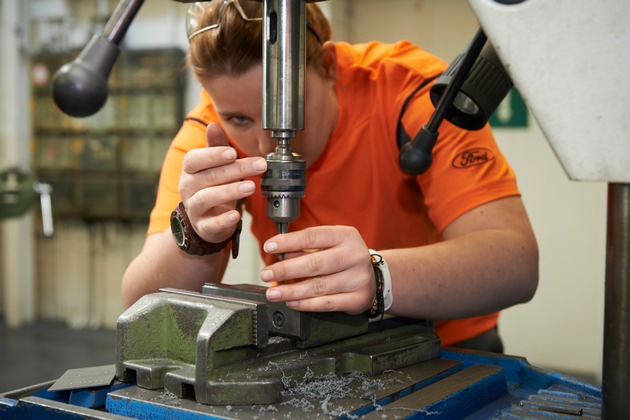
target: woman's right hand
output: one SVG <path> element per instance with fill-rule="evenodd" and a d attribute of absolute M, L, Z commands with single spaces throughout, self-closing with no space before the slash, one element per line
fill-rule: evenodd
<path fill-rule="evenodd" d="M 237 201 L 251 195 L 255 192 L 255 184 L 252 180 L 246 179 L 264 173 L 267 168 L 266 160 L 262 157 L 237 158 L 236 150 L 229 145 L 227 136 L 221 127 L 216 123 L 212 123 L 207 126 L 206 135 L 208 147 L 191 150 L 185 155 L 179 185 L 179 192 L 194 230 L 205 241 L 215 243 L 224 241 L 232 235 L 241 217 L 239 210 L 236 205 Z"/>

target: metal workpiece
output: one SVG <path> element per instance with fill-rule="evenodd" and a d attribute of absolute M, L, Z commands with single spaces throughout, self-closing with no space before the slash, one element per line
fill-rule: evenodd
<path fill-rule="evenodd" d="M 440 340 L 424 322 L 394 319 L 368 324 L 365 317 L 339 316 L 337 324 L 333 314 L 327 317 L 322 314 L 301 314 L 269 309 L 266 303 L 249 299 L 259 296 L 256 289 L 242 293 L 231 291 L 222 296 L 166 289 L 158 293 L 143 297 L 120 317 L 117 326 L 117 345 L 116 378 L 124 383 L 135 382 L 139 387 L 150 390 L 164 389 L 179 398 L 193 399 L 203 404 L 220 405 L 264 404 L 279 403 L 290 384 L 302 381 L 305 376 L 317 377 L 355 373 L 370 376 L 437 358 L 440 352 Z M 274 335 L 280 320 L 296 324 L 292 327 L 297 337 L 307 335 L 306 339 L 296 339 Z M 305 344 L 313 346 L 305 349 Z"/>
<path fill-rule="evenodd" d="M 344 312 L 301 312 L 290 308 L 283 302 L 268 302 L 265 292 L 267 288 L 262 286 L 242 284 L 238 285 L 216 284 L 208 283 L 203 286 L 202 294 L 218 297 L 237 298 L 260 302 L 264 302 L 266 306 L 267 326 L 269 330 L 269 335 L 275 335 L 295 339 L 295 347 L 304 349 L 368 333 L 368 315 L 350 315 Z"/>

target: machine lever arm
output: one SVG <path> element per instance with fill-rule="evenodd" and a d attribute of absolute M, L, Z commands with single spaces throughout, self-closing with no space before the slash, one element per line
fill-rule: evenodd
<path fill-rule="evenodd" d="M 451 81 L 446 88 L 435 108 L 428 123 L 424 125 L 414 139 L 402 146 L 399 155 L 399 165 L 405 172 L 414 175 L 418 175 L 423 173 L 428 169 L 432 162 L 432 150 L 438 136 L 438 128 L 446 116 L 463 84 L 487 40 L 486 36 L 481 29 L 475 35 L 462 59 L 460 67 L 458 68 Z"/>

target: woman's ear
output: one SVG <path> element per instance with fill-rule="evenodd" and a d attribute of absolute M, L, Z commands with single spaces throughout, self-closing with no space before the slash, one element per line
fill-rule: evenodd
<path fill-rule="evenodd" d="M 337 61 L 336 48 L 333 42 L 327 41 L 321 46 L 322 56 L 322 66 L 323 76 L 331 79 L 335 82 L 337 75 Z"/>

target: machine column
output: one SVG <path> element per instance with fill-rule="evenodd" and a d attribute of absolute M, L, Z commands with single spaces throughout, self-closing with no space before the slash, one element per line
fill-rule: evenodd
<path fill-rule="evenodd" d="M 630 411 L 630 257 L 630 184 L 619 184 L 609 183 L 608 195 L 607 241 L 606 262 L 603 368 L 602 392 L 603 396 L 603 418 L 608 419 L 625 419 Z"/>

